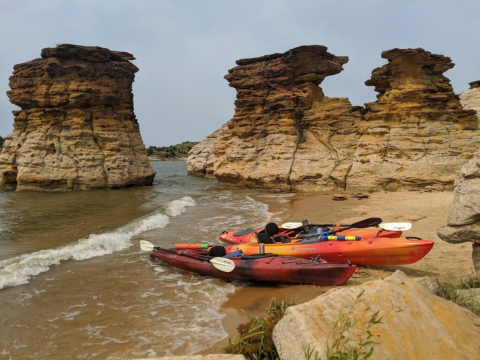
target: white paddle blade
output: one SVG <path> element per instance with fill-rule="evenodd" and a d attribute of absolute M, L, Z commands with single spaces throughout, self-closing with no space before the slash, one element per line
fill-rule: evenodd
<path fill-rule="evenodd" d="M 234 270 L 235 266 L 235 264 L 233 260 L 225 258 L 219 257 L 215 257 L 210 260 L 210 263 L 217 269 L 224 272 L 230 272 Z"/>
<path fill-rule="evenodd" d="M 288 222 L 283 224 L 280 226 L 284 229 L 293 229 L 298 228 L 302 226 L 302 223 L 300 222 Z"/>
<path fill-rule="evenodd" d="M 140 241 L 140 246 L 141 250 L 146 251 L 153 251 L 154 249 L 154 245 L 151 243 L 147 241 L 143 240 Z"/>
<path fill-rule="evenodd" d="M 393 231 L 406 231 L 411 229 L 412 228 L 412 224 L 407 222 L 400 222 L 396 223 L 382 223 L 378 226 L 384 230 Z"/>

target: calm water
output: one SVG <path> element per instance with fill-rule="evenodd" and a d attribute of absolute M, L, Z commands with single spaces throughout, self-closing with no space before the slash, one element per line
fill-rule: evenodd
<path fill-rule="evenodd" d="M 227 336 L 221 322 L 223 316 L 218 312 L 230 293 L 247 284 L 202 277 L 150 262 L 148 254 L 139 249 L 139 240 L 144 239 L 165 248 L 176 243 L 218 243 L 218 234 L 222 231 L 262 225 L 283 213 L 292 195 L 260 192 L 252 190 L 218 190 L 216 180 L 187 176 L 185 162 L 151 162 L 157 173 L 153 187 L 54 193 L 22 192 L 0 192 L 0 335 L 0 359 L 130 359 L 146 357 L 195 354 Z"/>

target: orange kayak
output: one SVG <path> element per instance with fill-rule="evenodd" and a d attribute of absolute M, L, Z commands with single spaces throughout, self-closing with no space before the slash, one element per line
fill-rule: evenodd
<path fill-rule="evenodd" d="M 220 240 L 228 243 L 237 244 L 252 242 L 257 242 L 257 233 L 265 233 L 265 228 L 253 229 L 249 228 L 241 231 L 229 231 L 231 232 L 224 231 L 219 236 Z M 336 233 L 336 235 L 345 236 L 359 236 L 363 238 L 372 238 L 376 237 L 389 238 L 398 238 L 402 235 L 402 231 L 392 231 L 380 229 L 366 229 L 352 228 Z M 298 241 L 306 236 L 298 231 L 296 231 L 279 227 L 279 235 L 288 236 L 292 242 Z"/>
<path fill-rule="evenodd" d="M 298 242 L 267 244 L 263 244 L 265 253 L 272 253 L 284 256 L 290 256 L 308 259 L 312 259 L 319 255 L 328 262 L 344 263 L 349 261 L 353 264 L 365 266 L 374 266 L 397 265 L 411 264 L 416 262 L 423 258 L 432 248 L 434 244 L 433 241 L 414 238 L 396 238 L 379 237 L 375 238 L 363 238 L 357 241 L 348 241 L 328 240 L 315 242 L 303 243 Z M 228 253 L 241 250 L 244 255 L 251 255 L 260 253 L 260 245 L 256 242 L 247 242 L 224 247 Z"/>

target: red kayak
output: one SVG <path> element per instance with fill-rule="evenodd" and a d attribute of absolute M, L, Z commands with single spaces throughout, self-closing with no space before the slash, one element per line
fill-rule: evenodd
<path fill-rule="evenodd" d="M 186 271 L 208 276 L 236 280 L 291 284 L 310 284 L 318 286 L 335 286 L 343 284 L 352 276 L 356 269 L 355 265 L 336 263 L 328 263 L 318 258 L 310 260 L 271 254 L 260 254 L 248 256 L 239 255 L 231 258 L 208 256 L 206 251 L 178 251 L 174 249 L 163 249 L 155 247 L 150 256 L 152 260 L 160 260 L 172 266 Z M 225 252 L 224 247 L 216 247 Z"/>

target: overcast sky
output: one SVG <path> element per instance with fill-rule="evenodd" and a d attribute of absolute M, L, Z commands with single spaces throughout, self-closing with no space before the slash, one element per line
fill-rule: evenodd
<path fill-rule="evenodd" d="M 209 133 L 218 129 L 234 115 L 235 91 L 224 78 L 237 59 L 280 53 L 301 45 L 324 45 L 335 56 L 348 56 L 349 60 L 340 74 L 329 77 L 320 85 L 328 97 L 348 97 L 354 106 L 375 101 L 377 92 L 363 83 L 370 78 L 372 70 L 387 63 L 380 52 L 394 48 L 422 48 L 433 53 L 450 57 L 455 64 L 454 68 L 445 73 L 457 94 L 467 90 L 469 82 L 480 79 L 480 0 L 177 0 L 0 0 L 0 136 L 4 137 L 13 131 L 13 116 L 11 111 L 19 108 L 10 103 L 6 94 L 14 65 L 40 57 L 41 49 L 63 43 L 104 47 L 113 50 L 131 52 L 136 58 L 133 62 L 139 69 L 133 85 L 135 113 L 139 121 L 141 134 L 146 146 L 167 146 L 187 141 L 200 141 Z"/>

